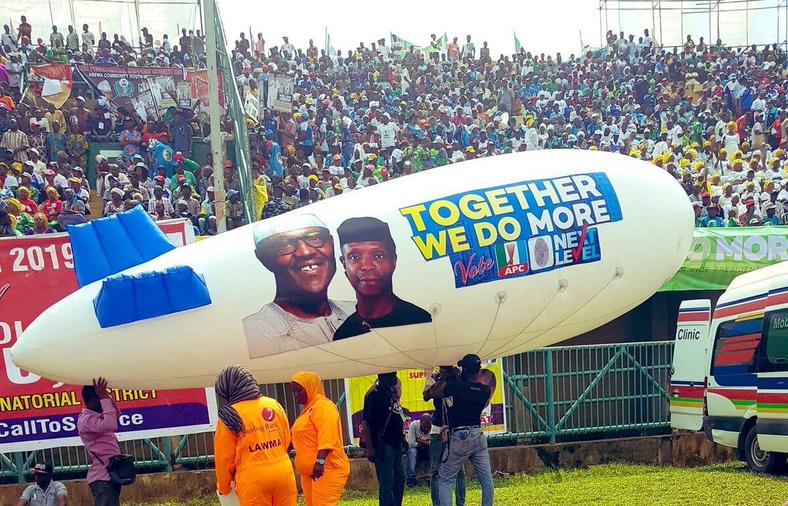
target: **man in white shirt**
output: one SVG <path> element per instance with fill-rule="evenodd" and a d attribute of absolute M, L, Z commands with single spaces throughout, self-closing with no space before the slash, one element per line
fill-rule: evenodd
<path fill-rule="evenodd" d="M 653 146 L 652 156 L 656 157 L 668 152 L 669 151 L 668 138 L 668 132 L 662 132 L 661 136 L 659 141 L 655 143 L 654 148 Z"/>
<path fill-rule="evenodd" d="M 432 416 L 428 413 L 423 413 L 419 420 L 415 420 L 411 422 L 408 429 L 407 438 L 408 448 L 406 473 L 408 486 L 412 487 L 416 485 L 415 474 L 417 461 L 430 461 L 430 437 L 432 426 Z"/>
<path fill-rule="evenodd" d="M 9 189 L 15 192 L 17 187 L 19 186 L 19 180 L 15 177 L 13 172 L 9 170 L 7 166 L 3 165 L 5 166 L 0 167 L 0 175 L 6 175 L 5 181 L 3 187 L 5 189 Z"/>
<path fill-rule="evenodd" d="M 250 359 L 332 342 L 335 332 L 353 311 L 353 302 L 330 300 L 327 294 L 329 285 L 336 271 L 336 261 L 334 253 L 334 240 L 325 224 L 313 214 L 302 214 L 288 220 L 289 229 L 283 229 L 264 220 L 256 223 L 252 231 L 255 244 L 255 255 L 265 269 L 273 273 L 276 284 L 276 293 L 273 301 L 264 304 L 259 311 L 242 319 Z"/>
<path fill-rule="evenodd" d="M 35 482 L 27 487 L 21 495 L 17 503 L 18 506 L 67 506 L 67 488 L 61 483 L 52 479 L 53 471 L 52 465 L 47 463 L 36 463 L 33 468 L 32 471 Z"/>
<path fill-rule="evenodd" d="M 469 58 L 475 58 L 476 52 L 474 43 L 471 40 L 471 36 L 467 34 L 466 38 L 466 42 L 463 46 L 461 56 L 463 60 Z"/>
<path fill-rule="evenodd" d="M 83 24 L 83 32 L 82 34 L 83 48 L 86 52 L 91 53 L 93 52 L 93 47 L 95 44 L 95 38 L 93 34 L 89 31 L 89 27 L 87 24 Z"/>
<path fill-rule="evenodd" d="M 396 136 L 399 132 L 399 128 L 397 125 L 390 121 L 390 117 L 389 113 L 384 113 L 382 117 L 382 122 L 377 129 L 380 140 L 381 148 L 385 151 L 388 157 L 390 151 L 395 147 Z"/>
<path fill-rule="evenodd" d="M 358 179 L 357 184 L 360 187 L 365 187 L 373 185 L 379 183 L 373 174 L 375 167 L 373 164 L 367 164 L 364 168 L 363 175 Z"/>
<path fill-rule="evenodd" d="M 644 32 L 643 43 L 644 47 L 648 47 L 650 48 L 653 44 L 653 40 L 650 34 L 648 29 L 645 29 Z"/>
<path fill-rule="evenodd" d="M 68 33 L 66 36 L 66 47 L 69 51 L 74 52 L 79 51 L 79 35 L 75 31 L 73 25 L 68 25 Z"/>
<path fill-rule="evenodd" d="M 341 177 L 345 175 L 345 169 L 341 165 L 341 155 L 334 155 L 331 164 L 328 168 L 329 172 L 332 176 L 336 176 Z"/>
<path fill-rule="evenodd" d="M 289 39 L 287 36 L 283 36 L 283 40 L 284 42 L 281 47 L 282 52 L 287 52 L 289 56 L 292 60 L 295 54 L 295 50 L 294 46 L 290 43 L 289 44 Z"/>
<path fill-rule="evenodd" d="M 11 33 L 9 25 L 4 25 L 4 33 L 0 37 L 0 43 L 5 47 L 10 48 L 11 52 L 15 52 L 17 48 L 16 40 L 15 36 Z"/>
<path fill-rule="evenodd" d="M 30 148 L 28 151 L 29 160 L 32 164 L 32 172 L 38 176 L 43 176 L 43 173 L 46 168 L 46 164 L 40 159 L 40 152 L 35 148 Z"/>

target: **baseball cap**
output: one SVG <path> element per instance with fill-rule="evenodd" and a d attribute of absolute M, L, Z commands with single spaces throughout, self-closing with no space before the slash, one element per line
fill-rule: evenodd
<path fill-rule="evenodd" d="M 474 354 L 467 354 L 456 364 L 462 368 L 479 368 L 481 365 L 481 360 L 479 356 Z"/>
<path fill-rule="evenodd" d="M 32 474 L 36 475 L 37 474 L 45 474 L 52 475 L 53 471 L 53 468 L 51 464 L 47 463 L 37 462 L 31 470 Z"/>

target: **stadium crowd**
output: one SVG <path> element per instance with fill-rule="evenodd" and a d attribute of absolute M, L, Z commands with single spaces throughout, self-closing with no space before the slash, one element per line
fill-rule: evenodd
<path fill-rule="evenodd" d="M 252 159 L 252 192 L 258 217 L 267 218 L 313 202 L 420 171 L 476 158 L 537 149 L 585 149 L 607 151 L 648 161 L 666 170 L 682 184 L 695 210 L 697 226 L 741 226 L 788 223 L 786 64 L 785 52 L 777 45 L 732 48 L 688 36 L 683 47 L 663 48 L 645 29 L 641 36 L 607 33 L 607 46 L 576 57 L 519 52 L 493 58 L 485 41 L 478 48 L 471 36 L 441 40 L 432 34 L 429 45 L 419 49 L 394 37 L 389 45 L 385 39 L 344 52 L 317 48 L 311 40 L 307 49 L 296 49 L 286 36 L 278 45 L 240 35 L 230 56 L 243 102 L 265 99 L 273 73 L 290 75 L 294 82 L 292 111 L 261 110 L 258 117 L 247 117 Z M 145 28 L 136 47 L 116 34 L 111 41 L 103 32 L 97 41 L 86 24 L 79 35 L 70 25 L 65 36 L 54 26 L 48 42 L 23 19 L 15 31 L 5 25 L 0 56 L 0 235 L 44 233 L 91 216 L 108 215 L 143 203 L 156 220 L 185 215 L 202 234 L 216 233 L 211 159 L 193 160 L 193 143 L 205 142 L 209 131 L 205 112 L 173 109 L 148 122 L 101 97 L 97 101 L 75 96 L 63 108 L 31 106 L 20 97 L 28 66 L 53 61 L 135 66 L 205 66 L 205 43 L 202 34 L 184 31 L 174 46 L 166 35 L 157 41 Z M 229 160 L 225 166 L 225 187 L 228 192 L 228 229 L 244 223 L 237 169 Z M 116 161 L 96 157 L 97 181 L 85 179 L 90 142 L 118 140 L 123 153 Z M 175 161 L 173 169 L 158 166 L 161 149 L 170 149 Z M 102 209 L 90 208 L 90 191 L 102 198 Z"/>

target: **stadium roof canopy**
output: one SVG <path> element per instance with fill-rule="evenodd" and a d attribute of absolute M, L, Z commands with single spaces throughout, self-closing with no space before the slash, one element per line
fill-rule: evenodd
<path fill-rule="evenodd" d="M 180 28 L 198 29 L 202 26 L 200 0 L 30 0 L 26 1 L 12 0 L 4 0 L 2 10 L 6 17 L 1 23 L 8 24 L 15 30 L 20 21 L 20 16 L 25 15 L 33 30 L 33 44 L 39 36 L 48 44 L 52 25 L 58 26 L 58 32 L 67 33 L 68 24 L 73 25 L 76 31 L 82 33 L 82 24 L 88 24 L 92 33 L 99 39 L 101 32 L 105 32 L 111 41 L 115 33 L 123 36 L 127 42 L 133 45 L 138 44 L 140 31 L 144 27 L 148 28 L 156 40 L 161 40 L 161 34 L 167 33 L 172 44 L 176 46 Z"/>
<path fill-rule="evenodd" d="M 607 30 L 620 31 L 642 35 L 642 28 L 648 28 L 658 42 L 666 46 L 681 46 L 689 33 L 697 44 L 701 36 L 707 44 L 714 44 L 719 37 L 726 46 L 759 45 L 777 43 L 785 44 L 788 37 L 788 0 L 597 0 L 599 5 L 600 32 L 603 37 Z"/>

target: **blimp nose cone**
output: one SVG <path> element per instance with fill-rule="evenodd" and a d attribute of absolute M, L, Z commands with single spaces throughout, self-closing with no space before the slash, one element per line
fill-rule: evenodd
<path fill-rule="evenodd" d="M 76 344 L 69 339 L 76 330 L 74 318 L 78 317 L 69 303 L 61 305 L 56 305 L 49 308 L 31 323 L 24 331 L 17 341 L 10 349 L 10 359 L 17 368 L 41 374 L 44 370 L 46 379 L 65 381 L 70 377 L 72 381 L 76 379 L 72 371 L 80 369 L 80 365 L 72 357 L 89 354 L 89 349 L 82 350 L 78 353 L 71 353 L 71 345 Z"/>
<path fill-rule="evenodd" d="M 19 368 L 28 371 L 40 370 L 42 368 L 52 365 L 49 355 L 46 351 L 47 346 L 44 332 L 38 330 L 41 326 L 34 323 L 27 328 L 17 341 L 11 348 L 10 353 L 11 362 Z M 53 346 L 52 343 L 49 343 L 50 350 Z"/>

